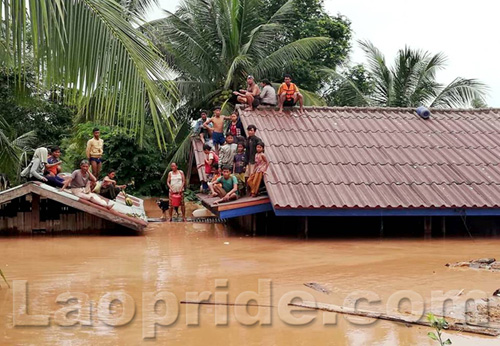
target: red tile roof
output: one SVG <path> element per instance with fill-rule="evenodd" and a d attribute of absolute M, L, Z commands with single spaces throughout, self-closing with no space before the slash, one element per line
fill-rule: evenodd
<path fill-rule="evenodd" d="M 261 109 L 251 112 L 239 111 L 245 127 L 253 123 L 258 127 L 257 135 L 266 143 L 266 153 L 271 163 L 265 181 L 274 208 L 481 208 L 500 207 L 500 110 L 432 110 L 431 118 L 427 120 L 420 118 L 413 109 L 373 108 L 315 108 L 307 108 L 302 116 L 297 111 L 280 114 L 274 109 Z"/>

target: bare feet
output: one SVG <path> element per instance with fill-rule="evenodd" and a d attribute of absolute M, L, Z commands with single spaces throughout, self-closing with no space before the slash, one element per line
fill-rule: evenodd
<path fill-rule="evenodd" d="M 184 216 L 183 221 L 183 222 L 187 222 L 187 220 Z"/>
<path fill-rule="evenodd" d="M 283 109 L 278 109 L 280 110 L 277 112 L 282 114 L 283 113 Z"/>
<path fill-rule="evenodd" d="M 245 111 L 253 111 L 253 108 L 252 107 L 248 107 L 243 110 Z"/>

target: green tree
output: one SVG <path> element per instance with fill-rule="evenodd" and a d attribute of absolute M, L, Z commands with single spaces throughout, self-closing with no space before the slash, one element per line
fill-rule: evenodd
<path fill-rule="evenodd" d="M 366 54 L 368 61 L 368 69 L 374 84 L 373 90 L 369 91 L 368 95 L 362 90 L 355 87 L 355 83 L 347 83 L 352 87 L 350 92 L 358 95 L 357 101 L 364 100 L 365 105 L 388 107 L 417 107 L 422 105 L 430 107 L 444 108 L 461 107 L 471 107 L 472 103 L 484 102 L 484 98 L 487 88 L 484 84 L 477 80 L 458 77 L 453 80 L 450 84 L 446 85 L 437 82 L 436 77 L 437 71 L 444 68 L 446 59 L 442 53 L 432 55 L 431 53 L 406 47 L 399 51 L 392 66 L 387 65 L 384 55 L 369 41 L 362 41 L 360 43 Z"/>
<path fill-rule="evenodd" d="M 18 182 L 18 174 L 20 163 L 23 159 L 27 160 L 26 156 L 28 151 L 32 148 L 33 143 L 36 138 L 34 131 L 30 131 L 17 136 L 15 131 L 13 129 L 5 120 L 0 117 L 0 172 L 6 174 L 11 182 Z"/>
<path fill-rule="evenodd" d="M 167 141 L 165 130 L 170 128 L 173 119 L 169 117 L 174 102 L 177 98 L 175 86 L 169 81 L 169 71 L 159 52 L 145 35 L 136 27 L 142 23 L 140 12 L 158 0 L 126 1 L 104 0 L 0 0 L 2 27 L 0 34 L 0 58 L 3 64 L 15 67 L 20 83 L 32 64 L 37 74 L 36 80 L 46 89 L 63 88 L 56 94 L 67 104 L 77 106 L 81 118 L 96 119 L 103 123 L 116 124 L 130 128 L 142 139 L 144 135 L 145 122 L 149 118 L 157 135 L 157 143 L 164 146 Z"/>
<path fill-rule="evenodd" d="M 331 73 L 334 77 L 329 89 L 325 93 L 325 97 L 329 106 L 362 106 L 367 104 L 367 97 L 373 93 L 375 85 L 371 75 L 362 64 L 358 64 L 340 73 Z"/>
<path fill-rule="evenodd" d="M 252 74 L 258 79 L 282 72 L 294 59 L 308 59 L 329 43 L 329 37 L 308 37 L 285 44 L 281 42 L 285 26 L 293 21 L 292 17 L 294 13 L 293 3 L 289 1 L 269 14 L 268 19 L 261 18 L 258 13 L 263 13 L 264 3 L 260 0 L 185 0 L 175 13 L 169 13 L 168 17 L 148 24 L 144 28 L 152 32 L 154 40 L 166 55 L 169 63 L 178 75 L 177 81 L 181 95 L 191 109 L 208 106 L 212 103 L 221 101 L 219 97 L 224 91 L 233 90 L 239 89 L 244 84 L 247 75 Z M 317 96 L 314 101 L 318 102 Z M 309 102 L 313 102 L 310 97 Z"/>
<path fill-rule="evenodd" d="M 79 162 L 86 157 L 85 151 L 87 141 L 91 138 L 92 130 L 96 126 L 100 128 L 105 147 L 104 152 L 103 175 L 111 169 L 115 170 L 120 184 L 134 181 L 134 186 L 127 188 L 127 192 L 142 196 L 158 196 L 162 194 L 163 184 L 160 179 L 166 167 L 167 160 L 166 153 L 158 148 L 154 143 L 155 137 L 150 123 L 144 139 L 144 145 L 139 145 L 131 131 L 125 128 L 105 126 L 92 122 L 87 122 L 76 125 L 72 136 L 64 140 L 62 144 L 63 152 L 63 169 L 66 173 L 78 168 Z"/>
<path fill-rule="evenodd" d="M 284 27 L 282 42 L 285 44 L 307 37 L 321 36 L 329 38 L 329 44 L 321 49 L 309 59 L 294 59 L 286 70 L 284 69 L 280 74 L 269 77 L 275 81 L 281 81 L 283 73 L 290 73 L 293 77 L 299 83 L 301 87 L 314 92 L 318 92 L 324 88 L 330 86 L 331 79 L 321 70 L 325 67 L 334 69 L 345 61 L 351 48 L 350 42 L 352 34 L 351 27 L 351 23 L 346 17 L 339 14 L 335 16 L 331 16 L 324 10 L 324 0 L 292 0 L 293 12 L 290 16 L 289 20 Z M 284 4 L 287 0 L 265 0 L 267 11 L 271 13 Z"/>

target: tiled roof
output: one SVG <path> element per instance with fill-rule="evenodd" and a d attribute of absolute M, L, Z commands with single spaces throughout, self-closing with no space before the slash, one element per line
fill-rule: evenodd
<path fill-rule="evenodd" d="M 411 109 L 379 108 L 308 108 L 302 116 L 297 111 L 280 114 L 274 109 L 261 109 L 251 112 L 239 111 L 244 125 L 254 124 L 258 127 L 257 135 L 266 143 L 266 154 L 271 163 L 265 181 L 274 208 L 487 208 L 500 206 L 500 109 L 478 110 L 443 110 L 433 109 L 430 119 L 424 120 Z"/>
<path fill-rule="evenodd" d="M 203 144 L 200 139 L 196 138 L 197 137 L 192 137 L 191 139 L 193 151 L 194 151 L 194 155 L 195 161 L 197 166 L 204 163 L 205 159 L 205 155 L 203 149 Z M 207 181 L 207 175 L 206 175 L 204 166 L 200 166 L 202 167 L 197 168 L 197 170 L 200 181 Z"/>

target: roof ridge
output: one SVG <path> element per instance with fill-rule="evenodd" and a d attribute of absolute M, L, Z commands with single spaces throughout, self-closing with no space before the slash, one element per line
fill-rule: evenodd
<path fill-rule="evenodd" d="M 330 165 L 357 166 L 398 166 L 437 166 L 441 166 L 445 165 L 454 167 L 457 166 L 480 167 L 495 167 L 500 166 L 500 162 L 498 163 L 476 163 L 464 162 L 460 163 L 450 162 L 435 162 L 427 163 L 405 162 L 401 163 L 401 162 L 392 163 L 368 162 L 364 163 L 360 162 L 352 163 L 354 162 L 325 162 L 318 162 L 306 161 L 308 162 L 300 161 L 287 161 L 279 160 L 277 161 L 270 159 L 270 163 L 276 164 L 291 165 L 295 165 L 300 164 L 317 166 L 322 165 L 326 166 Z"/>
<path fill-rule="evenodd" d="M 280 182 L 282 181 L 274 182 L 270 181 L 268 176 L 266 179 L 266 184 L 277 185 L 312 185 L 319 186 L 317 185 L 329 186 L 333 185 L 338 186 L 352 186 L 350 185 L 359 186 L 373 186 L 371 185 L 380 186 L 402 185 L 411 186 L 420 186 L 424 185 L 429 186 L 452 186 L 456 185 L 463 186 L 472 186 L 470 185 L 479 186 L 496 186 L 500 187 L 500 183 L 488 182 L 480 182 L 482 183 L 474 182 L 467 183 L 465 182 L 454 182 L 450 183 L 440 182 L 441 183 L 433 182 L 423 182 L 419 183 L 413 182 L 409 183 L 405 182 L 397 183 L 399 182 L 384 182 L 380 183 L 372 182 L 367 183 L 365 182 L 359 183 L 351 182 L 347 183 L 343 182 L 337 183 L 331 182 L 331 181 L 327 183 L 323 182 L 315 183 L 311 181 L 307 182 Z"/>
<path fill-rule="evenodd" d="M 275 147 L 277 148 L 282 147 L 288 148 L 291 147 L 316 148 L 320 147 L 323 148 L 362 148 L 367 149 L 378 148 L 376 149 L 385 148 L 392 148 L 396 149 L 405 148 L 434 149 L 460 149 L 473 150 L 482 148 L 487 149 L 498 149 L 500 146 L 492 146 L 494 147 L 486 146 L 445 146 L 441 145 L 429 146 L 418 146 L 409 144 L 403 145 L 370 145 L 372 146 L 364 145 L 361 146 L 357 145 L 343 145 L 337 144 L 333 145 L 329 144 L 325 145 L 303 145 L 302 143 L 298 145 L 294 145 L 288 144 L 289 145 L 281 144 L 276 145 L 272 143 L 270 144 L 266 144 L 266 148 Z"/>

